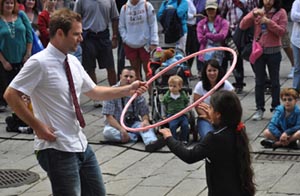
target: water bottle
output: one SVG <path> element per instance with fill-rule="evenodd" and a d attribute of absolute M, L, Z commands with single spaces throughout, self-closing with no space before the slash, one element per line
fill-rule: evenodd
<path fill-rule="evenodd" d="M 154 53 L 154 57 L 155 61 L 159 61 L 163 54 L 162 48 L 161 47 L 157 47 Z"/>
<path fill-rule="evenodd" d="M 21 133 L 31 134 L 32 133 L 32 129 L 30 127 L 26 126 L 20 126 L 19 128 L 18 126 L 18 131 Z"/>
<path fill-rule="evenodd" d="M 267 33 L 267 25 L 264 23 L 262 23 L 261 26 L 261 30 L 262 34 Z"/>

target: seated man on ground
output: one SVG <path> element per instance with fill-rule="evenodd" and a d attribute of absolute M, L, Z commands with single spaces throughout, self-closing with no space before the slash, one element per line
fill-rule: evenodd
<path fill-rule="evenodd" d="M 289 148 L 298 149 L 297 139 L 298 141 L 300 138 L 300 111 L 298 106 L 296 105 L 298 97 L 298 93 L 295 89 L 291 88 L 283 88 L 280 94 L 281 101 L 284 103 L 275 108 L 275 111 L 271 120 L 266 130 L 264 130 L 263 134 L 266 139 L 262 140 L 261 143 L 265 148 L 290 147 Z"/>
<path fill-rule="evenodd" d="M 115 99 L 108 101 L 103 101 L 103 107 L 102 114 L 106 116 L 106 124 L 104 128 L 103 134 L 105 138 L 109 141 L 125 143 L 130 142 L 137 142 L 138 138 L 141 137 L 145 145 L 145 150 L 148 152 L 153 152 L 163 147 L 164 145 L 164 139 L 158 139 L 152 128 L 148 130 L 139 132 L 130 132 L 123 128 L 120 123 L 120 119 L 122 111 L 128 101 L 131 97 L 122 97 L 124 98 Z M 149 109 L 146 102 L 145 98 L 141 95 L 136 98 L 129 107 L 126 114 L 124 120 L 127 127 L 136 128 L 144 127 L 149 125 Z M 122 86 L 130 84 L 136 80 L 136 75 L 135 70 L 131 67 L 126 66 L 122 71 L 120 77 L 120 81 L 114 86 Z"/>

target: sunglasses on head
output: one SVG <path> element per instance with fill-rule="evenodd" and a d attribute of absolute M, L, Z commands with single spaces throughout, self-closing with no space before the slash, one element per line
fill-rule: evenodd
<path fill-rule="evenodd" d="M 293 100 L 293 98 L 283 98 L 282 101 L 284 102 L 289 101 L 287 102 L 292 102 Z"/>

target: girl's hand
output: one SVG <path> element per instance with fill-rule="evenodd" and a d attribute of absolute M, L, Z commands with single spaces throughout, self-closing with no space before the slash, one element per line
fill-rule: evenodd
<path fill-rule="evenodd" d="M 260 21 L 261 24 L 266 24 L 270 23 L 270 19 L 269 19 L 265 16 L 263 16 Z"/>
<path fill-rule="evenodd" d="M 209 110 L 210 106 L 207 104 L 203 102 L 201 103 L 197 106 L 198 111 L 199 110 L 201 110 L 201 114 L 200 112 L 199 116 L 200 117 L 209 121 L 210 121 Z"/>
<path fill-rule="evenodd" d="M 264 11 L 263 9 L 256 8 L 253 10 L 253 14 L 255 17 L 259 16 L 263 16 L 265 12 Z"/>
<path fill-rule="evenodd" d="M 163 135 L 164 139 L 165 139 L 172 136 L 172 134 L 170 130 L 171 129 L 165 128 L 164 129 L 160 129 L 159 132 Z"/>

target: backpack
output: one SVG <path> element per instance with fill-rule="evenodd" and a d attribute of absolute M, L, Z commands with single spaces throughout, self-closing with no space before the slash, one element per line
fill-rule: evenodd
<path fill-rule="evenodd" d="M 239 26 L 238 26 L 233 36 L 233 39 L 237 47 L 240 52 L 241 57 L 246 60 L 249 61 L 249 57 L 252 51 L 252 45 L 254 34 L 254 27 L 252 26 L 245 30 L 241 30 Z"/>
<path fill-rule="evenodd" d="M 163 28 L 163 32 L 165 36 L 165 43 L 173 43 L 177 41 L 183 36 L 183 32 L 181 20 L 178 16 L 177 13 L 177 8 L 175 9 L 165 9 L 162 14 L 162 15 L 159 20 Z M 181 0 L 177 0 L 177 5 L 178 7 L 181 2 Z M 168 0 L 163 3 L 167 4 Z"/>

